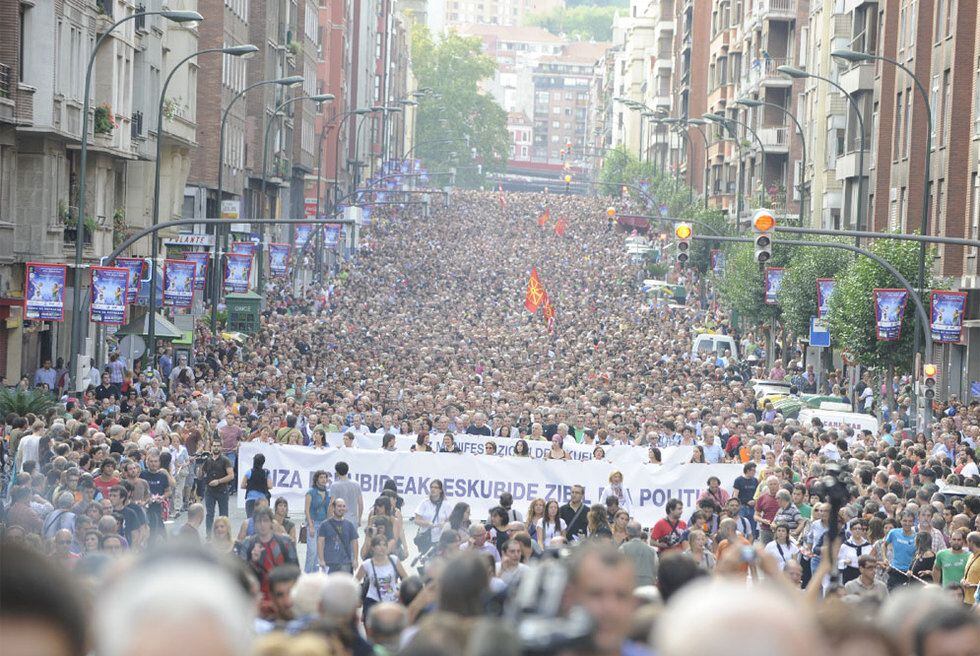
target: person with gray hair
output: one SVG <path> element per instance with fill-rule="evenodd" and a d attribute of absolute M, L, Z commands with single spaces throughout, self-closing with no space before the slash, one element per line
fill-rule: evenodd
<path fill-rule="evenodd" d="M 789 530 L 790 534 L 795 537 L 804 522 L 801 514 L 797 507 L 792 501 L 792 496 L 791 492 L 785 489 L 780 489 L 775 496 L 779 507 L 772 522 L 771 528 L 779 524 L 785 524 Z"/>
<path fill-rule="evenodd" d="M 49 512 L 44 520 L 43 529 L 43 537 L 48 540 L 52 539 L 59 530 L 66 529 L 74 534 L 75 514 L 71 510 L 75 502 L 74 495 L 70 492 L 66 491 L 59 494 L 55 500 L 55 509 Z"/>
<path fill-rule="evenodd" d="M 330 624 L 347 629 L 352 632 L 355 642 L 353 653 L 371 653 L 371 646 L 361 635 L 357 625 L 357 613 L 361 603 L 361 593 L 360 586 L 357 580 L 352 574 L 345 572 L 334 572 L 327 575 L 321 589 L 320 606 L 319 610 L 321 619 Z"/>
<path fill-rule="evenodd" d="M 406 608 L 400 604 L 391 602 L 382 602 L 375 605 L 369 610 L 365 624 L 367 636 L 371 643 L 393 654 L 397 652 L 399 648 L 402 634 L 408 625 L 408 614 Z"/>
<path fill-rule="evenodd" d="M 618 548 L 633 562 L 635 575 L 635 587 L 650 586 L 656 584 L 659 559 L 656 549 L 647 544 L 642 527 L 638 521 L 632 519 L 626 526 L 627 540 Z"/>
<path fill-rule="evenodd" d="M 95 609 L 95 652 L 101 656 L 127 656 L 138 653 L 142 656 L 170 656 L 176 648 L 186 656 L 236 656 L 251 652 L 255 606 L 227 570 L 203 560 L 182 560 L 166 559 L 144 566 L 138 565 L 129 570 L 103 593 Z"/>

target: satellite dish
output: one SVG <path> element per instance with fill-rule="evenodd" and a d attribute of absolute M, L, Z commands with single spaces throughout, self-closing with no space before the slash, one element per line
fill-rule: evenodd
<path fill-rule="evenodd" d="M 146 350 L 146 344 L 142 337 L 135 335 L 126 335 L 120 342 L 120 352 L 126 359 L 130 363 L 143 356 Z"/>

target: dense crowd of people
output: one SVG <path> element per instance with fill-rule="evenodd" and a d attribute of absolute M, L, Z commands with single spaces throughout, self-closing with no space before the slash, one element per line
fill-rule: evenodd
<path fill-rule="evenodd" d="M 851 389 L 842 370 L 817 381 L 791 344 L 780 344 L 774 366 L 767 371 L 764 334 L 732 326 L 705 279 L 685 269 L 671 270 L 670 281 L 687 289 L 687 306 L 651 297 L 642 290 L 643 269 L 625 254 L 625 234 L 608 216 L 600 199 L 563 195 L 454 192 L 450 206 L 427 215 L 402 209 L 374 213 L 369 247 L 327 280 L 295 292 L 281 280 L 269 285 L 260 331 L 246 340 L 213 338 L 201 325 L 192 358 L 161 346 L 156 370 L 142 368 L 114 351 L 81 395 L 67 392 L 65 372 L 47 361 L 26 384 L 57 390 L 57 403 L 47 412 L 4 417 L 5 489 L 0 624 L 9 653 L 66 654 L 163 653 L 174 634 L 191 654 L 659 654 L 855 652 L 931 656 L 980 653 L 980 473 L 977 468 L 980 404 L 953 399 L 937 408 L 930 437 L 917 428 L 901 392 L 893 407 L 869 374 Z M 614 471 L 607 498 L 585 503 L 583 487 L 574 486 L 566 503 L 538 498 L 520 509 L 508 493 L 484 518 L 448 497 L 437 479 L 418 508 L 407 505 L 393 480 L 377 499 L 365 499 L 346 461 L 313 474 L 302 509 L 276 497 L 263 454 L 240 462 L 239 444 L 254 441 L 326 449 L 326 435 L 343 433 L 346 449 L 360 436 L 375 435 L 387 449 L 400 435 L 414 438 L 414 450 L 455 452 L 459 435 L 518 438 L 517 455 L 478 457 L 520 457 L 534 440 L 552 441 L 545 457 L 566 460 L 569 441 L 599 450 L 618 445 L 645 447 L 656 463 L 663 448 L 693 446 L 693 463 L 738 463 L 742 472 L 730 489 L 708 476 L 693 508 L 671 498 L 664 518 L 646 527 L 634 517 Z M 879 411 L 879 431 L 825 428 L 820 422 L 803 423 L 756 399 L 752 379 L 791 379 L 799 391 L 822 391 Z M 534 266 L 557 314 L 553 324 L 524 308 L 525 290 Z M 691 353 L 697 332 L 730 333 L 751 361 L 728 352 Z M 233 523 L 230 498 L 243 495 L 246 517 Z M 568 228 L 559 236 L 550 225 L 560 217 Z"/>

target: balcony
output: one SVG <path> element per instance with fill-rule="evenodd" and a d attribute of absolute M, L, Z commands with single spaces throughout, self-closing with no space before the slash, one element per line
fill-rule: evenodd
<path fill-rule="evenodd" d="M 875 71 L 874 63 L 866 62 L 854 65 L 839 76 L 839 82 L 848 94 L 853 94 L 865 91 L 873 91 L 875 83 L 874 77 Z"/>
<path fill-rule="evenodd" d="M 859 148 L 849 148 L 847 153 L 836 159 L 835 176 L 838 181 L 843 181 L 849 178 L 854 178 L 858 177 L 860 154 Z M 870 153 L 865 153 L 863 176 L 868 178 L 871 161 Z"/>
<path fill-rule="evenodd" d="M 143 124 L 143 113 L 140 111 L 134 111 L 131 118 L 131 137 L 135 139 L 144 137 Z"/>
<path fill-rule="evenodd" d="M 755 0 L 751 13 L 747 13 L 743 22 L 743 32 L 748 32 L 757 27 L 767 20 L 795 20 L 797 12 L 797 0 Z"/>
<path fill-rule="evenodd" d="M 732 87 L 728 84 L 719 86 L 709 92 L 707 100 L 707 106 L 710 108 L 715 108 L 725 105 L 732 95 L 731 91 Z"/>
<path fill-rule="evenodd" d="M 739 95 L 743 96 L 763 86 L 781 87 L 783 88 L 792 86 L 792 80 L 778 72 L 778 67 L 793 64 L 788 58 L 780 57 L 781 58 L 754 59 L 740 81 Z"/>
<path fill-rule="evenodd" d="M 762 143 L 767 153 L 771 154 L 782 153 L 788 153 L 790 136 L 788 128 L 784 126 L 762 127 L 757 132 Z"/>

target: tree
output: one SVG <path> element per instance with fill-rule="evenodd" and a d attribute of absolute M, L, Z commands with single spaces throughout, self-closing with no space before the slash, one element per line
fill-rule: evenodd
<path fill-rule="evenodd" d="M 558 7 L 546 12 L 529 14 L 524 21 L 526 25 L 541 27 L 558 36 L 563 36 L 572 40 L 591 41 L 610 41 L 612 37 L 612 26 L 614 17 L 621 8 L 610 6 L 583 5 L 569 8 Z"/>
<path fill-rule="evenodd" d="M 481 40 L 476 37 L 463 37 L 452 31 L 437 41 L 424 25 L 416 24 L 412 32 L 413 71 L 420 87 L 431 90 L 419 100 L 415 155 L 426 163 L 427 169 L 432 173 L 456 170 L 456 185 L 461 186 L 480 186 L 488 172 L 502 170 L 509 154 L 510 140 L 506 127 L 506 113 L 492 98 L 479 90 L 479 82 L 492 76 L 496 68 L 495 62 L 481 52 Z"/>
<path fill-rule="evenodd" d="M 881 341 L 877 340 L 873 290 L 877 288 L 900 288 L 898 281 L 885 269 L 868 258 L 860 256 L 838 277 L 834 294 L 831 298 L 829 320 L 832 337 L 840 348 L 854 354 L 860 364 L 868 367 L 909 372 L 913 361 L 912 350 L 915 310 L 911 298 L 906 306 L 899 339 L 894 341 Z M 910 281 L 916 280 L 918 273 L 919 243 L 878 238 L 869 249 L 891 264 Z M 933 288 L 937 283 L 930 274 L 926 281 L 926 289 Z M 920 295 L 924 305 L 928 306 L 927 291 Z"/>
<path fill-rule="evenodd" d="M 752 324 L 768 324 L 774 317 L 778 319 L 780 315 L 780 305 L 765 304 L 765 284 L 763 269 L 755 259 L 753 243 L 735 243 L 725 251 L 725 271 L 719 276 L 713 276 L 722 304 L 737 313 L 741 319 Z M 767 265 L 773 267 L 785 267 L 793 257 L 789 247 L 784 246 L 773 250 L 773 256 Z"/>
<path fill-rule="evenodd" d="M 809 333 L 810 318 L 817 315 L 817 303 L 816 282 L 817 278 L 834 278 L 846 270 L 853 260 L 852 254 L 842 249 L 830 248 L 799 247 L 795 249 L 789 261 L 778 299 L 781 307 L 783 324 L 794 335 L 805 335 Z"/>

